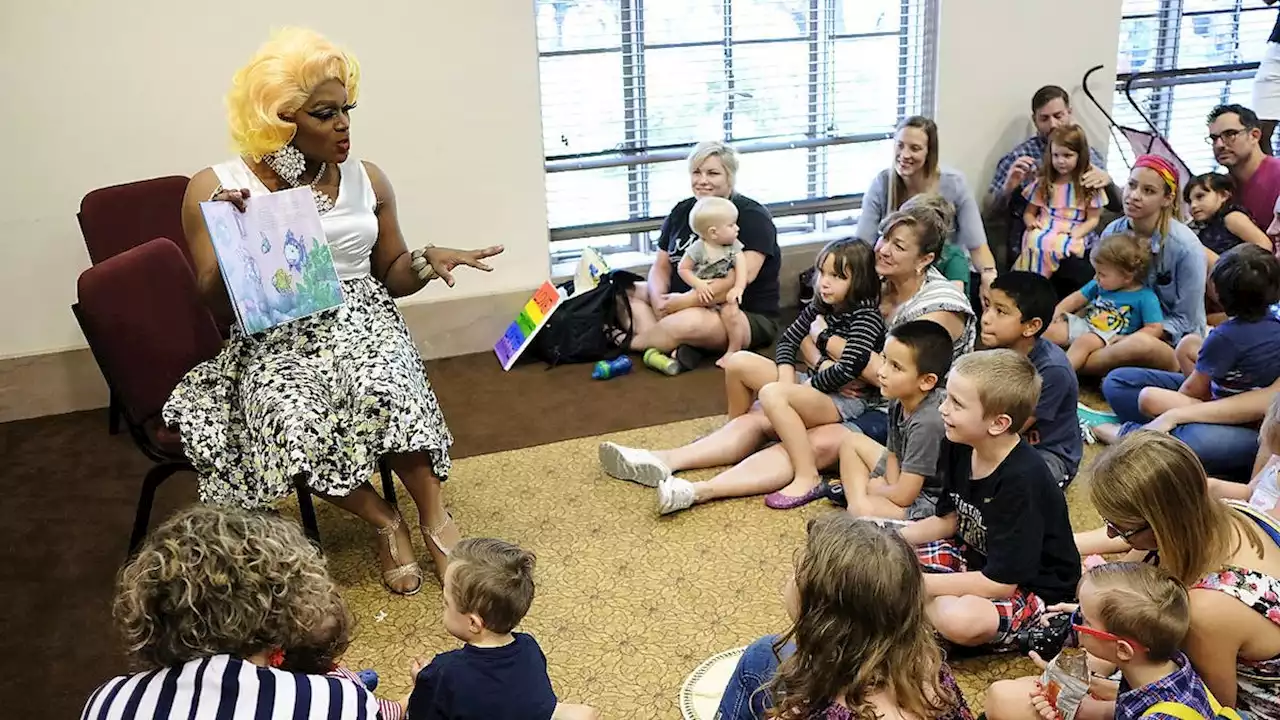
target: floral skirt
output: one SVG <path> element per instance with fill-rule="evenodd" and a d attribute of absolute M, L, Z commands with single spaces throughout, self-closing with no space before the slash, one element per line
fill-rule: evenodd
<path fill-rule="evenodd" d="M 163 411 L 165 423 L 181 431 L 186 453 L 199 475 L 200 501 L 258 509 L 292 493 L 295 477 L 303 477 L 314 492 L 343 497 L 370 479 L 379 458 L 387 453 L 426 452 L 435 475 L 446 479 L 451 463 L 448 452 L 452 439 L 426 375 L 425 365 L 392 298 L 380 283 L 368 276 L 343 282 L 346 305 L 251 336 L 236 333 L 220 354 L 190 371 L 172 393 Z"/>

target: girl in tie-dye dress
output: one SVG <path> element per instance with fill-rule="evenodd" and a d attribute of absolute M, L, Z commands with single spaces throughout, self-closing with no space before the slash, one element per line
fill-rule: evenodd
<path fill-rule="evenodd" d="M 1017 270 L 1032 271 L 1049 278 L 1057 271 L 1063 259 L 1070 255 L 1083 258 L 1087 239 L 1097 227 L 1105 200 L 1105 194 L 1085 188 L 1080 179 L 1090 166 L 1088 142 L 1083 130 L 1074 124 L 1055 129 L 1050 135 L 1038 177 L 1022 191 L 1029 203 L 1023 219 L 1026 225 L 1021 254 L 1013 267 Z"/>

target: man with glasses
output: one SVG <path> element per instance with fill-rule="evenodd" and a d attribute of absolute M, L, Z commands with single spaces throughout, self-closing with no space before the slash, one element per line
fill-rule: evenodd
<path fill-rule="evenodd" d="M 1266 230 L 1271 223 L 1277 198 L 1280 194 L 1280 160 L 1264 152 L 1261 146 L 1262 130 L 1258 116 L 1250 109 L 1237 104 L 1229 104 L 1216 107 L 1209 113 L 1207 142 L 1212 146 L 1215 160 L 1226 168 L 1235 181 L 1237 189 L 1235 200 L 1242 205 L 1260 228 Z"/>

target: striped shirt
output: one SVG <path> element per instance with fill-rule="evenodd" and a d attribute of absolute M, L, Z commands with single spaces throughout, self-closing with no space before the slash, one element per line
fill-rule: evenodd
<path fill-rule="evenodd" d="M 227 655 L 218 655 L 190 661 L 182 665 L 117 677 L 100 686 L 90 697 L 81 716 L 81 720 L 376 720 L 379 706 L 371 693 L 348 680 L 323 676 L 294 674 L 253 664 Z"/>
<path fill-rule="evenodd" d="M 812 373 L 810 383 L 813 388 L 822 392 L 834 393 L 858 378 L 868 362 L 872 353 L 882 350 L 885 338 L 885 323 L 876 303 L 870 302 L 846 312 L 826 312 L 820 301 L 815 300 L 804 307 L 797 318 L 784 332 L 777 342 L 774 359 L 778 365 L 795 365 L 797 352 L 803 339 L 809 334 L 811 324 L 819 315 L 823 316 L 831 334 L 845 339 L 844 350 L 835 364 Z"/>
<path fill-rule="evenodd" d="M 405 708 L 402 702 L 378 698 L 377 702 L 380 714 L 380 720 L 403 720 Z M 364 683 L 359 675 L 344 666 L 339 665 L 326 674 L 330 677 L 344 678 L 350 680 L 360 686 L 365 687 Z"/>

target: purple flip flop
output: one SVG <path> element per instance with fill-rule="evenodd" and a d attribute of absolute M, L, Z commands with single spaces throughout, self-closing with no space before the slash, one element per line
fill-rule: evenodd
<path fill-rule="evenodd" d="M 766 506 L 773 509 L 786 510 L 797 508 L 810 503 L 820 498 L 822 494 L 822 486 L 820 484 L 801 496 L 791 496 L 776 492 L 766 495 L 764 502 Z"/>

